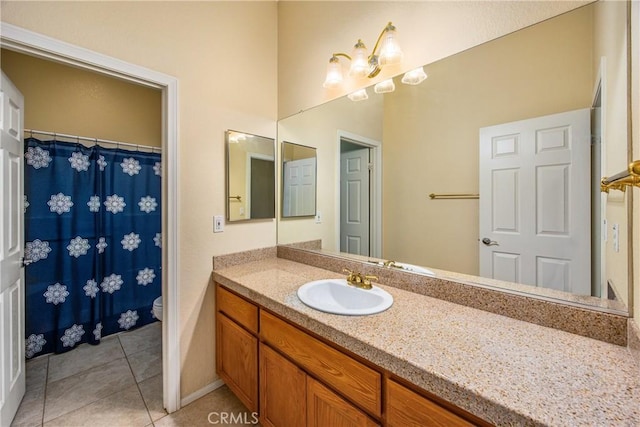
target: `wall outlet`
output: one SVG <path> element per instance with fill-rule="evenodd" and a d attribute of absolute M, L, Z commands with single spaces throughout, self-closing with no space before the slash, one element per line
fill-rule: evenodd
<path fill-rule="evenodd" d="M 619 252 L 619 225 L 617 224 L 613 224 L 612 228 L 612 232 L 613 248 L 615 252 Z"/>
<path fill-rule="evenodd" d="M 322 222 L 322 215 L 320 211 L 316 211 L 315 219 L 315 223 L 317 224 L 321 224 Z"/>
<path fill-rule="evenodd" d="M 215 216 L 214 217 L 214 223 L 213 232 L 216 233 L 223 232 L 224 230 L 224 219 L 222 215 L 217 215 Z"/>

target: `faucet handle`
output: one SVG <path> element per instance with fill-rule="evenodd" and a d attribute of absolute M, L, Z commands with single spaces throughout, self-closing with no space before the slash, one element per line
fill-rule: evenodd
<path fill-rule="evenodd" d="M 345 279 L 349 282 L 355 281 L 355 273 L 349 269 L 343 268 L 343 272 L 346 273 L 348 273 L 347 279 Z"/>
<path fill-rule="evenodd" d="M 363 284 L 366 285 L 371 285 L 371 280 L 379 280 L 378 276 L 374 275 L 365 275 L 364 277 Z"/>

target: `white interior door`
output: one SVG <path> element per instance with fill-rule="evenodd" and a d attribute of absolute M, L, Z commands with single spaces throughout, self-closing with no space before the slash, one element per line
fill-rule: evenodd
<path fill-rule="evenodd" d="M 284 163 L 283 198 L 283 216 L 315 215 L 316 179 L 316 158 L 306 158 L 304 159 L 288 161 Z"/>
<path fill-rule="evenodd" d="M 370 203 L 369 148 L 362 148 L 341 153 L 340 194 L 340 252 L 370 256 L 369 236 L 370 230 L 370 220 L 369 209 Z"/>
<path fill-rule="evenodd" d="M 591 295 L 590 239 L 590 109 L 585 109 L 493 126 L 480 129 L 480 276 L 544 287 L 585 295 Z"/>
<path fill-rule="evenodd" d="M 24 271 L 22 267 L 23 245 L 23 147 L 22 137 L 24 102 L 23 96 L 6 76 L 2 73 L 0 89 L 0 205 L 0 380 L 0 426 L 9 426 L 25 393 L 24 318 Z"/>

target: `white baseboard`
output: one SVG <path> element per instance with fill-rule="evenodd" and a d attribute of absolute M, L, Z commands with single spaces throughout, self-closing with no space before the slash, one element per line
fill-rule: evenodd
<path fill-rule="evenodd" d="M 222 379 L 219 379 L 214 382 L 181 399 L 181 408 L 189 404 L 211 392 L 219 388 L 225 384 Z"/>

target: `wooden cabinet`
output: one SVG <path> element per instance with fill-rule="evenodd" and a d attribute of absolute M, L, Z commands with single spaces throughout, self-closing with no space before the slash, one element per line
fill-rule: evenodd
<path fill-rule="evenodd" d="M 218 287 L 217 296 L 218 311 L 216 315 L 216 371 L 234 393 L 251 412 L 258 412 L 259 407 L 258 396 L 258 338 L 245 329 L 247 325 L 251 328 L 251 323 L 238 323 L 226 315 L 227 312 L 236 313 L 231 307 L 242 307 L 241 313 L 250 311 L 252 305 L 227 291 L 222 288 Z M 257 332 L 257 307 L 253 306 L 256 311 L 255 328 Z M 234 305 L 228 305 L 229 301 L 233 301 Z"/>
<path fill-rule="evenodd" d="M 413 386 L 407 387 L 386 374 L 383 388 L 383 369 L 351 356 L 336 346 L 311 334 L 219 285 L 216 285 L 216 365 L 218 374 L 251 412 L 259 412 L 261 425 L 272 427 L 325 427 L 369 427 L 382 424 L 388 426 L 489 426 L 486 422 L 436 397 L 429 398 L 430 394 Z M 385 394 L 383 410 L 383 390 Z"/>
<path fill-rule="evenodd" d="M 260 339 L 284 353 L 305 370 L 336 390 L 375 417 L 381 417 L 381 374 L 347 355 L 313 337 L 294 326 L 265 311 L 260 311 Z"/>
<path fill-rule="evenodd" d="M 272 427 L 302 426 L 313 427 L 373 427 L 378 425 L 362 411 L 335 393 L 301 369 L 295 364 L 265 344 L 260 343 L 260 421 L 262 425 Z"/>
<path fill-rule="evenodd" d="M 392 380 L 386 380 L 386 419 L 388 427 L 420 427 L 429 426 L 456 427 L 471 426 L 476 425 L 469 422 L 434 402 Z"/>
<path fill-rule="evenodd" d="M 306 399 L 306 374 L 295 365 L 264 344 L 260 344 L 260 421 L 263 426 L 277 427 L 294 426 L 306 426 Z"/>

